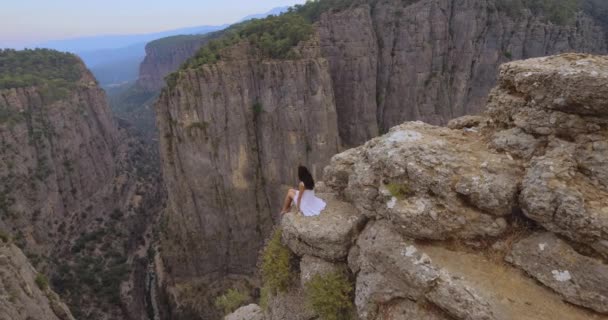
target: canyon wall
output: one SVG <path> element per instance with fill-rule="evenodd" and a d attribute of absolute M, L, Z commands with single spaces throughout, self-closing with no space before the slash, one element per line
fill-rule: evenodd
<path fill-rule="evenodd" d="M 76 318 L 116 319 L 125 318 L 139 319 L 145 315 L 143 269 L 137 266 L 147 260 L 146 249 L 152 238 L 152 227 L 162 199 L 162 189 L 159 174 L 150 161 L 147 146 L 130 134 L 128 125 L 113 119 L 103 91 L 82 62 L 76 62 L 80 78 L 62 88 L 54 87 L 53 80 L 35 86 L 11 88 L 0 90 L 0 214 L 0 231 L 11 236 L 39 272 L 47 275 L 52 288 L 68 302 Z"/>
<path fill-rule="evenodd" d="M 179 68 L 185 61 L 191 57 L 204 45 L 211 39 L 211 35 L 193 35 L 191 36 L 176 36 L 165 38 L 150 42 L 146 46 L 146 55 L 140 66 L 139 76 L 137 81 L 137 85 L 147 91 L 159 92 L 165 84 L 165 77 Z"/>
<path fill-rule="evenodd" d="M 180 290 L 180 283 L 211 283 L 225 280 L 228 275 L 251 277 L 261 244 L 271 228 L 280 210 L 285 185 L 296 184 L 296 164 L 312 164 L 311 170 L 319 173 L 331 155 L 338 151 L 338 141 L 336 113 L 327 62 L 313 46 L 303 59 L 295 61 L 267 61 L 261 63 L 247 55 L 250 49 L 245 46 L 231 48 L 233 57 L 229 63 L 222 62 L 182 73 L 176 87 L 163 92 L 158 103 L 158 126 L 161 133 L 161 154 L 166 185 L 169 193 L 162 250 L 163 261 L 171 278 L 170 284 L 178 301 L 185 290 Z M 204 304 L 194 301 L 190 307 L 206 308 Z M 202 293 L 197 299 L 206 299 Z M 208 288 L 206 294 L 212 294 Z"/>
<path fill-rule="evenodd" d="M 526 13 L 515 19 L 499 9 L 493 1 L 440 0 L 410 1 L 384 1 L 323 15 L 317 25 L 323 54 L 329 61 L 338 113 L 341 138 L 347 146 L 359 145 L 378 134 L 397 124 L 410 120 L 420 120 L 433 124 L 445 124 L 452 118 L 480 111 L 491 88 L 495 85 L 498 66 L 504 62 L 565 52 L 607 53 L 606 30 L 590 17 L 580 13 L 574 24 L 562 26 L 547 22 L 546 18 Z"/>

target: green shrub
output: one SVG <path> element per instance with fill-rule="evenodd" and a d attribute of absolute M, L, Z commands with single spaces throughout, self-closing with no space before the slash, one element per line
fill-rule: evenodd
<path fill-rule="evenodd" d="M 505 57 L 506 58 L 510 60 L 511 60 L 513 56 L 511 55 L 513 54 L 509 51 L 504 51 L 503 53 Z"/>
<path fill-rule="evenodd" d="M 285 292 L 291 284 L 293 277 L 291 266 L 291 261 L 293 257 L 292 253 L 287 247 L 283 245 L 281 240 L 282 234 L 282 229 L 276 229 L 263 251 L 262 256 L 262 262 L 261 271 L 262 273 L 263 287 L 266 287 L 270 294 L 275 294 L 278 292 Z"/>
<path fill-rule="evenodd" d="M 75 88 L 76 82 L 81 78 L 82 74 L 80 69 L 81 63 L 79 58 L 72 54 L 59 52 L 54 50 L 46 49 L 36 49 L 32 50 L 28 49 L 19 51 L 10 49 L 0 49 L 0 89 L 29 87 L 36 86 L 41 88 L 41 92 L 45 100 L 50 102 L 65 97 L 71 89 Z"/>
<path fill-rule="evenodd" d="M 35 279 L 35 282 L 38 287 L 43 291 L 46 291 L 48 288 L 48 280 L 44 274 L 38 273 Z"/>
<path fill-rule="evenodd" d="M 217 297 L 214 303 L 216 308 L 223 311 L 222 312 L 226 315 L 233 312 L 240 307 L 246 303 L 251 299 L 249 295 L 240 291 L 236 289 L 229 289 L 222 295 Z"/>
<path fill-rule="evenodd" d="M 315 312 L 324 320 L 343 320 L 350 319 L 353 305 L 352 298 L 353 287 L 347 276 L 341 272 L 335 272 L 323 275 L 315 275 L 305 286 L 305 293 L 306 301 Z"/>
<path fill-rule="evenodd" d="M 408 186 L 404 184 L 390 183 L 386 185 L 386 187 L 390 194 L 394 197 L 401 200 L 408 196 L 411 192 L 411 191 Z"/>
<path fill-rule="evenodd" d="M 1 231 L 0 232 L 0 241 L 6 243 L 10 242 L 10 238 L 11 239 L 9 235 Z"/>
<path fill-rule="evenodd" d="M 263 105 L 258 101 L 256 101 L 253 105 L 252 107 L 255 115 L 258 115 L 262 113 L 263 111 Z"/>
<path fill-rule="evenodd" d="M 269 290 L 268 286 L 262 286 L 260 290 L 260 294 L 259 305 L 263 310 L 268 310 L 270 294 L 270 288 Z"/>

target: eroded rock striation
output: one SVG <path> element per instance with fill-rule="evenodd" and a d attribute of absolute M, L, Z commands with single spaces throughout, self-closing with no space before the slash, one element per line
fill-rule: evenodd
<path fill-rule="evenodd" d="M 608 57 L 580 54 L 565 54 L 509 63 L 501 66 L 498 86 L 492 91 L 486 112 L 481 116 L 456 119 L 446 128 L 415 122 L 405 123 L 359 147 L 334 156 L 324 172 L 323 196 L 328 202 L 328 208 L 317 217 L 303 217 L 292 211 L 282 219 L 283 241 L 302 261 L 300 271 L 308 278 L 346 263 L 352 280 L 354 306 L 359 319 L 403 319 L 407 316 L 428 319 L 608 319 L 606 282 L 608 269 L 604 244 L 608 238 L 605 228 L 608 196 L 603 174 L 607 159 L 601 144 L 608 140 L 608 91 Z M 346 259 L 340 250 L 327 250 L 328 239 L 340 236 L 348 251 Z M 302 283 L 294 283 L 292 291 L 302 290 Z M 359 224 L 344 223 L 359 216 Z M 347 217 L 342 223 L 337 217 Z"/>

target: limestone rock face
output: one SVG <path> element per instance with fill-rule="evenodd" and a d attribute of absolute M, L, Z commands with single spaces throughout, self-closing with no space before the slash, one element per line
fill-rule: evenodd
<path fill-rule="evenodd" d="M 0 297 L 0 319 L 13 320 L 46 319 L 44 320 L 75 320 L 68 308 L 52 290 L 48 288 L 48 284 L 38 279 L 39 275 L 19 248 L 11 244 L 4 243 L 0 239 Z"/>
<path fill-rule="evenodd" d="M 515 244 L 511 253 L 507 258 L 508 261 L 520 267 L 533 277 L 560 294 L 569 302 L 587 307 L 602 313 L 608 314 L 608 289 L 605 284 L 608 283 L 608 265 L 599 260 L 579 254 L 573 248 L 553 234 L 548 232 L 534 235 L 524 239 Z"/>
<path fill-rule="evenodd" d="M 525 214 L 546 228 L 576 241 L 588 244 L 604 255 L 608 255 L 608 159 L 605 146 L 608 136 L 608 117 L 605 110 L 608 106 L 605 99 L 599 97 L 607 94 L 604 87 L 608 81 L 608 66 L 604 57 L 568 54 L 554 57 L 542 58 L 508 64 L 501 68 L 500 85 L 495 89 L 490 98 L 488 113 L 501 125 L 512 127 L 523 134 L 539 136 L 536 144 L 527 142 L 528 146 L 536 146 L 543 153 L 531 160 L 523 182 L 520 202 Z M 534 150 L 526 147 L 524 152 L 531 154 Z"/>
<path fill-rule="evenodd" d="M 252 275 L 258 256 L 258 252 L 280 209 L 287 184 L 295 187 L 297 163 L 306 163 L 315 176 L 319 177 L 330 156 L 337 152 L 339 144 L 336 121 L 336 113 L 326 60 L 313 51 L 309 56 L 293 61 L 267 61 L 262 63 L 247 56 L 250 48 L 242 47 L 230 52 L 235 59 L 227 63 L 222 62 L 185 73 L 175 88 L 164 92 L 157 105 L 164 175 L 168 191 L 168 219 L 163 257 L 176 281 L 213 274 L 216 280 L 228 274 Z"/>

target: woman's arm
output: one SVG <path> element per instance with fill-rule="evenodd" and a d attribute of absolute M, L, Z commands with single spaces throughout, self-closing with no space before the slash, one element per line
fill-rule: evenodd
<path fill-rule="evenodd" d="M 298 199 L 296 199 L 296 206 L 298 211 L 300 211 L 300 205 L 303 194 L 305 190 L 305 187 L 303 183 L 301 183 L 300 182 L 299 187 Z"/>

